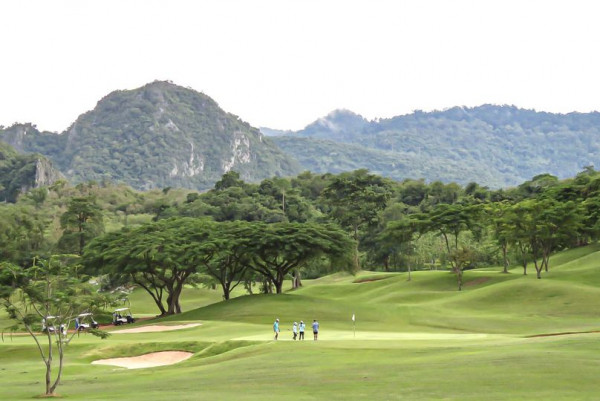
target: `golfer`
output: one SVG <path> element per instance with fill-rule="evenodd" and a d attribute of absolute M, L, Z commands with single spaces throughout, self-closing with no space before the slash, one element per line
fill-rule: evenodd
<path fill-rule="evenodd" d="M 299 328 L 299 340 L 304 340 L 305 324 L 303 321 L 300 321 Z"/>
<path fill-rule="evenodd" d="M 274 323 L 273 325 L 274 335 L 274 340 L 278 340 L 278 335 L 280 330 L 279 329 L 279 319 L 277 318 Z"/>
<path fill-rule="evenodd" d="M 295 323 L 294 321 L 292 330 L 293 332 L 293 340 L 295 340 L 297 339 L 298 331 L 298 326 L 296 321 Z"/>
<path fill-rule="evenodd" d="M 317 320 L 313 320 L 313 324 L 312 325 L 314 338 L 315 342 L 318 338 L 319 326 L 319 322 L 318 324 Z"/>

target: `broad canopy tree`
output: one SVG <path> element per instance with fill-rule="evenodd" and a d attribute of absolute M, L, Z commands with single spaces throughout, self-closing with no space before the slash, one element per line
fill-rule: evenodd
<path fill-rule="evenodd" d="M 346 268 L 345 259 L 352 251 L 352 241 L 347 234 L 336 226 L 312 223 L 304 223 L 218 222 L 206 219 L 184 218 L 172 218 L 117 232 L 113 232 L 93 240 L 85 249 L 83 261 L 87 268 L 100 273 L 125 276 L 150 294 L 163 316 L 182 312 L 179 300 L 184 284 L 189 282 L 196 273 L 208 274 L 219 281 L 223 290 L 224 298 L 228 300 L 231 290 L 244 279 L 245 272 L 250 269 L 261 274 L 276 287 L 277 293 L 281 293 L 284 279 L 291 270 L 300 268 L 312 258 L 325 256 L 340 263 L 339 268 Z"/>
<path fill-rule="evenodd" d="M 85 266 L 93 271 L 127 277 L 150 294 L 162 315 L 168 315 L 182 312 L 179 299 L 185 283 L 197 272 L 207 255 L 197 244 L 208 238 L 210 221 L 190 218 L 173 218 L 148 224 L 132 229 L 124 229 L 118 232 L 113 232 L 93 240 L 85 250 L 83 260 Z"/>
<path fill-rule="evenodd" d="M 302 267 L 310 260 L 324 256 L 329 258 L 330 262 L 336 264 L 337 269 L 348 269 L 351 265 L 350 260 L 353 249 L 353 242 L 344 231 L 331 224 L 303 223 L 283 223 L 272 223 L 274 224 L 256 223 L 250 225 L 245 237 L 240 244 L 243 248 L 246 256 L 250 258 L 250 268 L 269 279 L 274 285 L 278 294 L 282 293 L 283 282 L 287 274 Z"/>
<path fill-rule="evenodd" d="M 216 223 L 210 224 L 209 232 L 203 242 L 198 243 L 198 247 L 197 252 L 205 256 L 201 258 L 203 266 L 201 266 L 202 271 L 217 280 L 221 286 L 224 300 L 230 299 L 231 291 L 247 278 L 246 274 L 249 269 L 249 258 L 241 245 L 251 229 L 250 223 L 241 221 L 233 222 Z"/>

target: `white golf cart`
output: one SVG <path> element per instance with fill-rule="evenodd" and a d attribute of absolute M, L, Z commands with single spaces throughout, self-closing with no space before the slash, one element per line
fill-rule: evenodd
<path fill-rule="evenodd" d="M 42 332 L 47 333 L 55 333 L 56 331 L 55 322 L 61 317 L 59 316 L 47 316 L 44 318 L 42 318 Z M 66 324 L 60 324 L 59 327 L 60 330 L 63 335 L 67 334 Z"/>
<path fill-rule="evenodd" d="M 119 326 L 118 325 L 134 323 L 135 319 L 133 317 L 129 308 L 119 308 L 114 311 L 113 316 L 113 325 Z"/>
<path fill-rule="evenodd" d="M 75 318 L 75 329 L 78 331 L 93 329 L 98 329 L 99 325 L 94 319 L 92 313 L 82 313 Z"/>

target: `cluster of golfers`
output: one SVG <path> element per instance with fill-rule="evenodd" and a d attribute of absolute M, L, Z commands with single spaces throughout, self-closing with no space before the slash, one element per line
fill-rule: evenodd
<path fill-rule="evenodd" d="M 300 323 L 294 322 L 292 328 L 293 340 L 304 340 L 305 324 L 301 319 Z M 280 330 L 279 325 L 279 319 L 277 318 L 273 325 L 274 336 L 274 340 L 278 340 Z M 318 338 L 319 328 L 319 324 L 317 320 L 313 320 L 312 327 L 315 342 Z"/>

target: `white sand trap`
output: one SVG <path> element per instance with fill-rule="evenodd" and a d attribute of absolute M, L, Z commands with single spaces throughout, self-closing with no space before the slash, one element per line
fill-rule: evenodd
<path fill-rule="evenodd" d="M 122 367 L 129 369 L 136 369 L 153 367 L 171 365 L 185 360 L 191 357 L 194 353 L 179 351 L 165 351 L 161 352 L 150 353 L 135 357 L 127 357 L 107 359 L 93 361 L 92 364 L 103 365 L 110 365 Z"/>
<path fill-rule="evenodd" d="M 192 323 L 194 324 L 176 325 L 152 325 L 121 330 L 113 331 L 114 334 L 121 333 L 138 333 L 157 332 L 179 330 L 199 326 L 202 324 L 200 323 Z"/>

